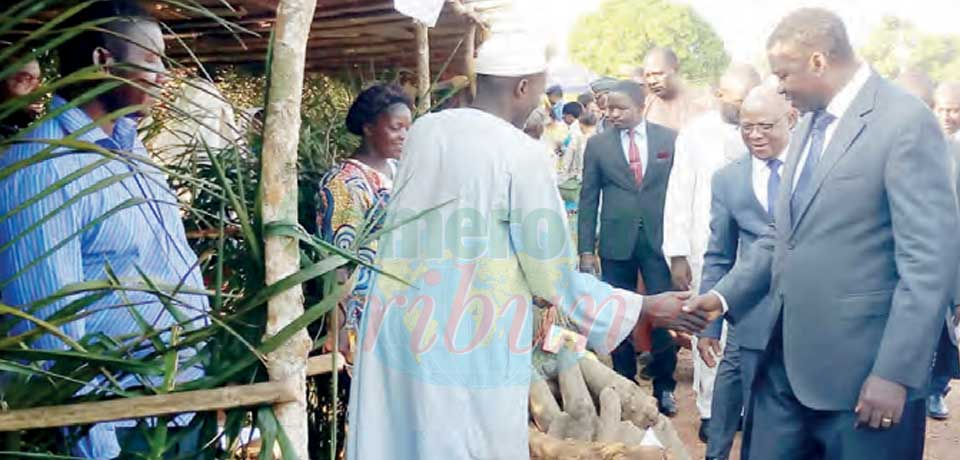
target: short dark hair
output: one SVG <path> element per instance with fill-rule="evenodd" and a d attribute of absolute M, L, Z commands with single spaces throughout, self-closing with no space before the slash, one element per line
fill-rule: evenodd
<path fill-rule="evenodd" d="M 370 87 L 360 93 L 354 101 L 347 114 L 345 124 L 348 132 L 362 137 L 364 133 L 364 126 L 375 122 L 376 118 L 392 106 L 398 104 L 402 104 L 413 110 L 413 103 L 409 96 L 398 86 L 391 84 L 379 84 Z"/>
<path fill-rule="evenodd" d="M 578 102 L 585 107 L 590 104 L 596 102 L 596 98 L 593 94 L 589 93 L 584 93 L 580 94 L 577 98 L 577 102 Z"/>
<path fill-rule="evenodd" d="M 847 61 L 854 58 L 854 52 L 849 39 L 845 25 L 841 18 L 831 11 L 821 8 L 802 8 L 791 13 L 782 19 L 768 39 L 767 48 L 771 48 L 778 44 L 790 43 L 800 45 L 812 51 L 820 51 L 826 53 L 829 57 Z"/>
<path fill-rule="evenodd" d="M 583 105 L 578 102 L 569 102 L 562 107 L 562 113 L 564 116 L 569 115 L 573 116 L 575 118 L 579 118 L 582 113 L 583 113 L 584 109 Z"/>
<path fill-rule="evenodd" d="M 636 82 L 628 80 L 621 80 L 616 83 L 610 91 L 624 94 L 630 97 L 636 104 L 641 106 L 645 104 L 646 94 L 644 86 Z"/>
<path fill-rule="evenodd" d="M 546 91 L 547 96 L 548 95 L 558 95 L 562 96 L 563 95 L 563 91 L 561 86 L 559 85 L 554 85 L 549 87 Z"/>
<path fill-rule="evenodd" d="M 158 22 L 139 2 L 132 0 L 105 0 L 92 3 L 65 21 L 68 27 L 82 28 L 82 32 L 62 44 L 59 48 L 59 70 L 61 75 L 66 76 L 92 65 L 91 57 L 96 49 L 101 47 L 109 50 L 113 53 L 120 53 L 117 43 L 124 40 L 118 36 L 127 35 L 126 28 L 138 21 Z"/>

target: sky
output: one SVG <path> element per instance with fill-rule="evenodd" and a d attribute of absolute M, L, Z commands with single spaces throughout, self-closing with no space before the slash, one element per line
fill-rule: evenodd
<path fill-rule="evenodd" d="M 734 60 L 752 62 L 762 55 L 767 36 L 781 17 L 791 10 L 805 6 L 825 6 L 837 12 L 847 23 L 848 31 L 855 46 L 859 46 L 885 15 L 897 15 L 914 23 L 922 29 L 932 32 L 951 32 L 960 33 L 960 0 L 719 0 L 672 0 L 691 5 L 703 19 L 710 23 L 724 41 L 728 52 Z M 557 42 L 566 43 L 566 37 L 578 16 L 589 13 L 599 6 L 602 0 L 515 0 L 521 2 L 551 4 L 554 8 L 537 8 L 541 12 L 547 12 L 548 21 L 554 25 L 552 34 Z"/>

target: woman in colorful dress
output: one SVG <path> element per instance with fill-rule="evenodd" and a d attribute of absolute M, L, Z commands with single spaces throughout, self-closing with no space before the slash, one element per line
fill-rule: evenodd
<path fill-rule="evenodd" d="M 348 131 L 362 138 L 361 145 L 352 156 L 335 165 L 322 177 L 319 187 L 317 225 L 321 238 L 337 247 L 355 252 L 359 259 L 372 264 L 376 254 L 376 241 L 370 241 L 368 237 L 379 229 L 384 210 L 393 185 L 392 180 L 412 119 L 413 103 L 400 87 L 393 85 L 376 85 L 360 93 L 349 110 L 346 121 Z M 370 270 L 360 265 L 356 274 L 342 268 L 338 273 L 339 280 L 344 283 L 353 276 L 354 286 L 340 302 L 339 317 L 334 321 L 344 329 L 340 348 L 349 354 L 352 346 L 351 333 L 358 327 L 371 277 Z"/>

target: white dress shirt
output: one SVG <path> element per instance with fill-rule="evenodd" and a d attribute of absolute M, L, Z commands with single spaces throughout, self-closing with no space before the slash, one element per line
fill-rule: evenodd
<path fill-rule="evenodd" d="M 768 160 L 762 160 L 752 156 L 752 185 L 756 197 L 765 210 L 769 213 L 768 186 L 771 175 L 771 170 L 768 165 Z M 778 167 L 778 172 L 781 178 L 781 187 L 783 183 L 783 172 L 784 166 L 787 160 L 787 154 L 789 146 L 777 157 L 782 162 Z"/>
<path fill-rule="evenodd" d="M 634 140 L 638 148 L 641 161 L 643 174 L 645 175 L 646 173 L 649 161 L 646 128 L 646 121 L 640 121 L 642 122 L 633 128 L 634 136 Z M 630 151 L 629 149 L 630 141 L 627 129 L 623 129 L 620 133 L 623 152 L 628 164 L 630 163 Z"/>
<path fill-rule="evenodd" d="M 862 63 L 852 79 L 846 84 L 842 90 L 835 95 L 827 107 L 826 112 L 834 116 L 835 120 L 827 127 L 825 134 L 822 155 L 829 147 L 840 121 L 844 116 L 855 99 L 873 73 L 868 64 Z M 807 159 L 809 153 L 810 145 L 808 136 L 792 181 L 792 188 L 795 188 Z"/>

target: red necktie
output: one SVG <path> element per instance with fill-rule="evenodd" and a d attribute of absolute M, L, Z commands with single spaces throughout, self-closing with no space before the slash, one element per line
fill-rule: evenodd
<path fill-rule="evenodd" d="M 639 149 L 636 143 L 634 134 L 635 134 L 634 129 L 628 129 L 629 145 L 629 166 L 634 176 L 636 184 L 638 188 L 642 185 L 643 179 L 643 165 Z"/>

